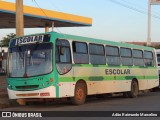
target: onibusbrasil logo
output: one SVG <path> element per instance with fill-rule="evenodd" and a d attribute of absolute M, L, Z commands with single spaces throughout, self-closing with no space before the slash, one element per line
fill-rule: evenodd
<path fill-rule="evenodd" d="M 10 118 L 11 117 L 23 117 L 21 118 L 26 117 L 42 117 L 42 114 L 39 112 L 2 112 L 2 117 Z"/>

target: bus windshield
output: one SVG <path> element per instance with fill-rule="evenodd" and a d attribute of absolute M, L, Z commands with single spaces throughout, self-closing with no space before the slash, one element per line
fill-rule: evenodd
<path fill-rule="evenodd" d="M 52 70 L 52 44 L 50 43 L 37 43 L 39 44 L 34 44 L 19 46 L 14 47 L 10 48 L 9 49 L 9 53 L 8 66 L 9 64 L 8 71 L 8 77 L 28 77 L 40 75 L 46 74 L 51 72 Z"/>

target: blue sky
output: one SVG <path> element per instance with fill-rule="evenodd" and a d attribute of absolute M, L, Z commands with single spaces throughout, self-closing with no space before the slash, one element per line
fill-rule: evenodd
<path fill-rule="evenodd" d="M 93 19 L 93 23 L 92 27 L 88 27 L 60 28 L 54 30 L 59 31 L 62 33 L 77 35 L 95 38 L 97 38 L 109 40 L 122 42 L 129 41 L 131 42 L 136 41 L 146 41 L 147 37 L 147 24 L 148 18 L 146 14 L 147 14 L 148 4 L 148 0 L 36 0 L 40 7 L 46 9 L 64 12 L 83 16 L 90 17 Z M 152 14 L 157 16 L 159 18 L 152 17 L 151 26 L 152 24 L 151 35 L 151 39 L 156 42 L 160 41 L 160 5 L 155 5 L 153 6 L 152 7 Z M 44 29 L 25 29 L 25 34 L 39 33 L 44 32 Z M 7 34 L 12 32 L 15 33 L 15 29 L 9 30 L 11 29 L 7 29 L 5 30 L 1 30 L 0 34 L 0 38 L 4 37 Z M 23 0 L 25 5 L 27 5 L 37 7 L 35 3 L 31 0 Z M 11 2 L 15 2 L 15 0 L 7 0 L 5 1 Z M 119 2 L 120 4 L 116 4 L 112 1 L 116 1 Z M 135 12 L 135 9 L 139 11 L 143 12 L 144 14 L 141 13 L 136 11 Z M 123 7 L 125 6 L 119 5 L 121 4 L 122 4 L 128 7 L 130 7 L 129 8 Z M 133 10 L 129 9 L 132 8 Z"/>

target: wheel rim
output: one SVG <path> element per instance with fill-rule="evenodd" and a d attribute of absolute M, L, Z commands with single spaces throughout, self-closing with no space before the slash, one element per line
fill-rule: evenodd
<path fill-rule="evenodd" d="M 76 98 L 80 101 L 84 99 L 84 92 L 82 88 L 78 88 L 76 94 Z"/>

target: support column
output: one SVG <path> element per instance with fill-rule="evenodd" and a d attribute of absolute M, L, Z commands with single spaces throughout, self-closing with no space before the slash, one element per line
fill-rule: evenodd
<path fill-rule="evenodd" d="M 23 0 L 16 0 L 16 36 L 23 36 L 24 34 L 24 22 L 23 9 Z"/>
<path fill-rule="evenodd" d="M 151 0 L 148 0 L 148 28 L 147 41 L 147 46 L 151 46 Z"/>
<path fill-rule="evenodd" d="M 45 24 L 45 32 L 49 32 L 49 25 L 47 24 Z"/>
<path fill-rule="evenodd" d="M 52 21 L 52 33 L 54 30 L 54 21 Z"/>

